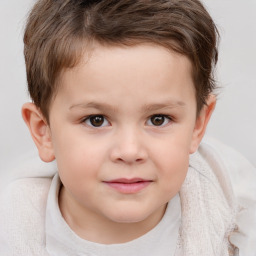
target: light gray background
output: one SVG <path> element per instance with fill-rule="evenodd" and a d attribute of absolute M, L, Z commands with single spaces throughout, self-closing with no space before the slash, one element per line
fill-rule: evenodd
<path fill-rule="evenodd" d="M 217 76 L 219 84 L 222 88 L 219 94 L 217 107 L 209 126 L 207 133 L 212 136 L 217 138 L 238 150 L 256 166 L 256 59 L 256 0 L 203 0 L 216 22 L 221 33 L 220 54 Z M 28 152 L 35 149 L 27 129 L 21 117 L 20 110 L 23 103 L 29 100 L 26 90 L 25 67 L 24 68 L 22 37 L 25 20 L 29 8 L 34 1 L 30 0 L 0 0 L 0 92 L 0 115 L 1 119 L 0 128 L 0 173 L 8 172 L 9 168 L 8 165 L 15 165 L 17 159 Z"/>

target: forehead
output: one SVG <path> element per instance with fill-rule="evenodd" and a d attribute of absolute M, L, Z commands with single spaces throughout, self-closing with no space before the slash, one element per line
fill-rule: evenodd
<path fill-rule="evenodd" d="M 167 48 L 155 44 L 143 43 L 131 46 L 126 46 L 120 45 L 116 46 L 110 45 L 105 46 L 95 43 L 88 51 L 84 51 L 78 63 L 75 67 L 63 70 L 61 77 L 61 84 L 65 84 L 66 80 L 79 73 L 81 74 L 88 75 L 102 74 L 111 76 L 113 79 L 117 73 L 122 71 L 128 75 L 131 73 L 137 73 L 138 77 L 142 77 L 147 73 L 154 73 L 157 77 L 161 77 L 165 73 L 169 73 L 170 76 L 179 71 L 183 72 L 183 75 L 190 76 L 192 77 L 192 66 L 191 62 L 187 57 Z"/>
<path fill-rule="evenodd" d="M 113 96 L 127 98 L 127 97 L 136 98 L 139 94 L 144 99 L 150 100 L 157 95 L 163 97 L 167 94 L 177 95 L 177 102 L 179 97 L 190 97 L 195 95 L 195 91 L 192 76 L 192 66 L 190 60 L 185 56 L 157 45 L 147 44 L 140 44 L 133 46 L 107 46 L 97 45 L 89 52 L 84 53 L 79 63 L 76 67 L 64 71 L 61 76 L 60 83 L 60 87 L 57 96 L 62 97 L 75 98 L 83 98 L 97 97 L 98 100 L 106 101 L 107 98 L 113 99 Z"/>

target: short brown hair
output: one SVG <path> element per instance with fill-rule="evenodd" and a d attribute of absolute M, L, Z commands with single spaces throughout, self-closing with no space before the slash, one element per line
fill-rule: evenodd
<path fill-rule="evenodd" d="M 57 90 L 57 84 L 61 71 L 66 68 L 71 68 L 77 65 L 87 45 L 95 41 L 101 44 L 112 45 L 125 45 L 129 46 L 141 43 L 152 43 L 163 46 L 187 56 L 191 60 L 193 71 L 193 77 L 196 91 L 197 111 L 199 111 L 206 102 L 206 98 L 215 88 L 213 72 L 218 56 L 217 46 L 218 32 L 212 19 L 200 1 L 195 0 L 95 0 L 38 0 L 29 16 L 24 36 L 24 51 L 26 64 L 28 87 L 31 98 L 36 105 L 42 112 L 45 117 L 49 122 L 49 105 Z"/>

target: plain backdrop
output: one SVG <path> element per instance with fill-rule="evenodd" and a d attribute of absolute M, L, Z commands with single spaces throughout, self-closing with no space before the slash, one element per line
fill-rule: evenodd
<path fill-rule="evenodd" d="M 217 72 L 218 85 L 222 87 L 219 91 L 217 108 L 209 125 L 207 133 L 229 145 L 239 151 L 256 166 L 256 54 L 256 0 L 203 0 L 215 21 L 219 29 L 221 37 L 220 46 L 220 55 Z M 0 0 L 0 107 L 0 174 L 5 173 L 9 171 L 9 166 L 15 165 L 17 159 L 31 151 L 35 151 L 35 147 L 27 129 L 21 117 L 20 110 L 23 103 L 29 100 L 26 87 L 25 66 L 24 67 L 22 36 L 26 18 L 29 9 L 34 1 L 30 0 Z"/>

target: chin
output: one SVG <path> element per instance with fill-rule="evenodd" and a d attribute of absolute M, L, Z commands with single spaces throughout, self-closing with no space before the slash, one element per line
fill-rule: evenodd
<path fill-rule="evenodd" d="M 145 220 L 149 217 L 150 213 L 146 214 L 148 213 L 141 212 L 135 211 L 137 212 L 131 211 L 127 211 L 117 212 L 117 211 L 112 214 L 111 213 L 111 218 L 109 215 L 109 217 L 113 222 L 120 223 L 136 223 L 141 222 Z"/>
<path fill-rule="evenodd" d="M 114 220 L 116 223 L 125 223 L 123 224 L 127 223 L 131 224 L 132 223 L 138 223 L 143 221 L 144 220 L 146 219 L 144 218 L 133 218 L 129 216 L 130 217 L 124 217 L 118 218 Z"/>

